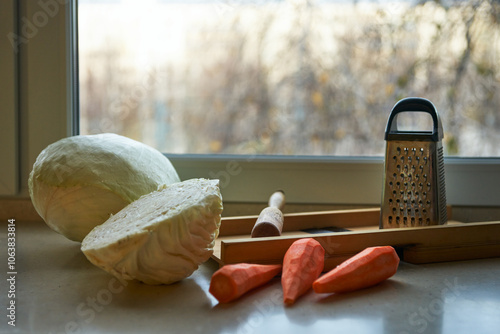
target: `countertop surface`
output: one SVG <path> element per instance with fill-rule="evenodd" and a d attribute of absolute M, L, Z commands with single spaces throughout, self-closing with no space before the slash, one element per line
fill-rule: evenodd
<path fill-rule="evenodd" d="M 8 222 L 4 222 L 0 232 L 1 261 L 5 278 L 0 283 L 2 312 L 0 333 L 246 333 L 305 333 L 312 330 L 321 333 L 498 333 L 500 326 L 500 258 L 421 265 L 402 263 L 394 277 L 374 287 L 355 292 L 338 295 L 319 295 L 311 291 L 291 307 L 283 307 L 280 279 L 276 278 L 269 284 L 250 293 L 230 304 L 220 305 L 208 292 L 211 274 L 217 269 L 217 264 L 211 260 L 203 264 L 193 275 L 178 283 L 167 286 L 150 286 L 136 282 L 122 282 L 91 264 L 80 251 L 79 244 L 68 240 L 49 229 L 44 223 L 15 222 L 16 257 L 10 259 L 14 266 L 9 269 L 9 255 L 7 251 Z M 15 314 L 15 326 L 8 325 L 12 319 Z M 16 307 L 12 313 L 12 301 Z"/>

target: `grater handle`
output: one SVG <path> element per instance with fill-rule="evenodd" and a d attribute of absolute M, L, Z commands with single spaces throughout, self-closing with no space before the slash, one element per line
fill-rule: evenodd
<path fill-rule="evenodd" d="M 432 102 L 426 99 L 417 97 L 409 97 L 401 100 L 395 104 L 389 116 L 385 134 L 385 139 L 387 140 L 396 135 L 396 136 L 403 133 L 408 134 L 419 134 L 419 132 L 404 132 L 398 131 L 397 124 L 397 115 L 403 112 L 425 112 L 431 115 L 433 122 L 433 130 L 430 137 L 432 141 L 437 142 L 443 138 L 443 130 L 441 121 L 436 109 Z M 431 132 L 420 132 L 420 134 L 427 134 Z"/>

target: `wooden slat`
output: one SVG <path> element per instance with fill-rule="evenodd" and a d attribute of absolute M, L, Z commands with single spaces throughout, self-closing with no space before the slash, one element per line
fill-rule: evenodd
<path fill-rule="evenodd" d="M 342 227 L 371 226 L 378 225 L 380 217 L 380 208 L 372 209 L 338 210 L 328 211 L 310 212 L 292 213 L 284 214 L 284 222 L 283 231 L 296 231 L 309 228 Z M 222 237 L 232 235 L 250 235 L 252 229 L 259 215 L 251 216 L 229 217 L 223 217 L 219 234 Z"/>

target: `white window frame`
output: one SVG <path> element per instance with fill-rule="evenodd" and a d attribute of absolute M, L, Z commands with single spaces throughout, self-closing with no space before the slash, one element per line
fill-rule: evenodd
<path fill-rule="evenodd" d="M 270 193 L 278 189 L 284 190 L 290 203 L 347 204 L 378 205 L 381 199 L 384 157 L 326 157 L 207 155 L 168 155 L 183 180 L 196 177 L 220 178 L 224 202 L 265 202 Z M 78 106 L 75 63 L 71 55 L 76 49 L 71 40 L 77 36 L 68 29 L 75 18 L 74 14 L 76 3 L 72 1 L 52 17 L 46 26 L 40 28 L 37 35 L 30 40 L 20 61 L 20 92 L 21 138 L 16 147 L 20 152 L 21 172 L 19 196 L 27 196 L 27 176 L 40 150 L 61 137 L 78 134 L 76 110 Z M 500 206 L 500 158 L 447 158 L 445 160 L 445 172 L 448 204 L 459 206 Z M 33 18 L 40 9 L 38 2 L 21 0 L 21 17 Z M 61 0 L 46 1 L 47 2 L 66 2 Z"/>

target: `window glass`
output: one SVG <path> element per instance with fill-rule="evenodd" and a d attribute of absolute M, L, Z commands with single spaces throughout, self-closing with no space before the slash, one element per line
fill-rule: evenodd
<path fill-rule="evenodd" d="M 381 156 L 385 153 L 384 132 L 390 109 L 399 99 L 410 96 L 429 98 L 436 106 L 443 122 L 445 154 L 449 156 L 474 157 L 500 156 L 500 41 L 500 5 L 494 0 L 430 1 L 297 0 L 281 1 L 248 0 L 202 1 L 143 1 L 79 0 L 80 134 L 115 132 L 147 143 L 166 153 L 367 156 Z M 428 128 L 428 120 L 411 115 L 404 124 L 411 129 Z"/>

